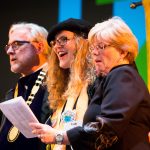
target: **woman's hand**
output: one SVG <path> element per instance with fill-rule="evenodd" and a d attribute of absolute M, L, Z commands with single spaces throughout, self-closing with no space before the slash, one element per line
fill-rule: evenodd
<path fill-rule="evenodd" d="M 41 139 L 41 141 L 47 144 L 50 144 L 55 143 L 55 138 L 56 134 L 58 131 L 50 126 L 45 124 L 37 123 L 30 123 L 31 128 L 33 129 L 32 132 L 33 134 L 37 135 L 37 137 Z"/>

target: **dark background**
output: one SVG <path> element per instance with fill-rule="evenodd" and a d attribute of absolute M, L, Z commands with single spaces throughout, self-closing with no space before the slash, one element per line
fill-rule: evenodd
<path fill-rule="evenodd" d="M 9 60 L 7 55 L 5 54 L 4 47 L 7 43 L 8 39 L 8 33 L 10 25 L 16 22 L 23 22 L 21 21 L 36 23 L 44 27 L 49 31 L 50 27 L 58 22 L 58 0 L 28 0 L 24 1 L 18 0 L 2 0 L 1 3 L 4 3 L 0 5 L 0 19 L 1 17 L 0 26 L 0 56 L 1 60 L 0 65 L 0 102 L 4 97 L 5 93 L 15 84 L 19 75 L 13 74 L 10 70 Z M 89 21 L 93 24 L 104 20 L 112 15 L 112 6 L 110 5 L 99 6 L 95 4 L 95 0 L 83 0 L 82 3 L 82 18 L 83 18 Z"/>

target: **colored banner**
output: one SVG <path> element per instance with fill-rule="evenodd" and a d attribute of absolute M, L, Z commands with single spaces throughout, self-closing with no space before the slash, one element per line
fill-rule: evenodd
<path fill-rule="evenodd" d="M 96 0 L 96 3 L 97 5 L 106 4 L 112 3 L 118 1 L 126 1 L 124 0 Z"/>

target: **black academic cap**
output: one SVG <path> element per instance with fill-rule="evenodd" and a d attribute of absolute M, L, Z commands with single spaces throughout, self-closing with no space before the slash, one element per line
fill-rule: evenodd
<path fill-rule="evenodd" d="M 48 44 L 50 44 L 51 41 L 54 40 L 57 33 L 63 30 L 65 30 L 69 31 L 74 32 L 79 35 L 84 36 L 82 37 L 87 38 L 89 30 L 93 27 L 92 26 L 88 21 L 82 19 L 78 19 L 70 18 L 66 20 L 55 25 L 50 29 L 47 39 Z"/>

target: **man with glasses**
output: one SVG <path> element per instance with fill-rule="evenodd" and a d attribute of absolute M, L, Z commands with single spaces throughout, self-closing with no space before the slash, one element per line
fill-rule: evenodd
<path fill-rule="evenodd" d="M 24 23 L 20 23 L 14 24 L 10 27 L 9 34 L 9 39 L 8 43 L 5 47 L 6 54 L 9 56 L 10 68 L 13 73 L 17 73 L 21 75 L 17 83 L 14 88 L 10 89 L 5 98 L 7 100 L 20 96 L 22 96 L 33 112 L 39 121 L 44 123 L 48 117 L 50 112 L 47 100 L 47 89 L 44 83 L 47 71 L 47 56 L 49 52 L 49 47 L 47 43 L 47 37 L 48 33 L 46 29 L 36 24 L 22 22 Z M 0 149 L 5 150 L 45 150 L 45 145 L 41 143 L 39 139 L 37 138 L 28 139 L 23 136 L 14 125 L 12 125 L 7 118 L 3 117 L 1 126 L 0 131 Z"/>

